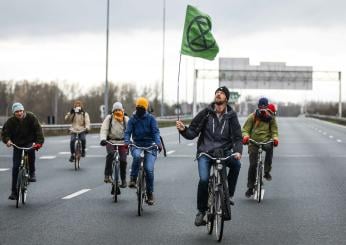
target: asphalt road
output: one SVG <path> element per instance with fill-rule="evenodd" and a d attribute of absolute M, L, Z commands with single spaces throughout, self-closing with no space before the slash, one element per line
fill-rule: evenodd
<path fill-rule="evenodd" d="M 98 135 L 87 135 L 87 157 L 82 160 L 81 171 L 75 171 L 72 164 L 68 162 L 69 136 L 48 137 L 44 146 L 37 154 L 37 182 L 30 185 L 28 200 L 26 205 L 16 209 L 15 202 L 9 200 L 12 161 L 11 156 L 12 150 L 0 145 L 0 245 L 33 244 L 198 244 L 215 244 L 215 237 L 207 234 L 205 227 L 195 227 L 193 223 L 196 212 L 196 194 L 198 178 L 197 167 L 194 158 L 196 147 L 195 141 L 178 140 L 178 135 L 174 128 L 163 128 L 161 133 L 165 140 L 169 153 L 167 158 L 159 157 L 155 166 L 155 188 L 156 206 L 145 206 L 143 217 L 137 217 L 135 190 L 124 188 L 117 204 L 113 203 L 110 194 L 110 185 L 102 183 L 105 158 L 105 149 L 98 145 Z M 259 204 L 254 200 L 245 198 L 248 162 L 247 147 L 245 147 L 235 198 L 236 203 L 233 209 L 233 220 L 225 223 L 223 244 L 346 244 L 346 128 L 312 119 L 298 118 L 279 118 L 280 142 L 274 152 L 273 181 L 265 183 L 264 201 Z M 68 199 L 62 198 L 82 190 L 86 192 Z"/>

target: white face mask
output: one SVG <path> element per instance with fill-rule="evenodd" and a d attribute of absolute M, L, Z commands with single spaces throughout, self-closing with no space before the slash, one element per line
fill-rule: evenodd
<path fill-rule="evenodd" d="M 79 112 L 81 109 L 81 107 L 75 107 L 75 112 Z"/>

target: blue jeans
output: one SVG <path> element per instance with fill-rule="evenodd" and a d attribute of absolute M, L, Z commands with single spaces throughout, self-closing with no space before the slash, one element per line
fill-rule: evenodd
<path fill-rule="evenodd" d="M 208 193 L 208 185 L 212 160 L 205 156 L 198 157 L 198 168 L 200 180 L 199 181 L 197 195 L 197 209 L 202 212 L 207 211 Z M 240 171 L 241 165 L 240 161 L 233 158 L 231 158 L 225 162 L 226 166 L 230 169 L 229 170 L 227 177 L 230 197 L 233 197 L 235 190 L 238 177 Z"/>
<path fill-rule="evenodd" d="M 144 168 L 146 175 L 146 180 L 147 192 L 151 194 L 154 190 L 154 167 L 155 161 L 157 157 L 157 151 L 155 150 L 151 150 L 149 151 L 145 151 L 144 158 Z M 141 150 L 133 147 L 132 149 L 131 147 L 131 152 L 133 159 L 133 161 L 131 169 L 131 178 L 137 178 L 138 175 L 141 158 L 140 156 Z"/>

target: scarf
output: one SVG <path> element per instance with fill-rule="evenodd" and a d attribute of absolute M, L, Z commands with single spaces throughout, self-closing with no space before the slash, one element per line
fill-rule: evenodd
<path fill-rule="evenodd" d="M 121 122 L 123 122 L 124 118 L 124 112 L 119 110 L 120 111 L 114 111 L 113 114 L 113 118 L 118 121 Z"/>

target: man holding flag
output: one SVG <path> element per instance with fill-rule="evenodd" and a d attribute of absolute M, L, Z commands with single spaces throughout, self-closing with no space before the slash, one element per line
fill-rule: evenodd
<path fill-rule="evenodd" d="M 230 93 L 227 87 L 222 87 L 216 88 L 214 102 L 200 112 L 193 119 L 189 127 L 185 126 L 183 122 L 178 119 L 176 122 L 176 127 L 181 135 L 185 138 L 190 140 L 198 137 L 197 149 L 197 153 L 205 152 L 212 154 L 217 151 L 229 156 L 232 152 L 236 155 L 225 162 L 225 164 L 230 170 L 227 177 L 229 189 L 229 196 L 231 197 L 230 204 L 234 205 L 232 198 L 234 194 L 237 181 L 241 165 L 240 161 L 242 152 L 242 137 L 241 128 L 236 113 L 228 104 Z M 211 33 L 211 21 L 209 16 L 199 11 L 192 6 L 188 6 L 187 9 L 181 50 L 181 54 L 213 60 L 217 54 L 219 49 Z M 205 156 L 199 156 L 198 161 L 199 181 L 197 195 L 197 207 L 198 211 L 195 221 L 196 226 L 206 225 L 204 217 L 208 208 L 208 187 L 211 165 L 211 160 Z"/>

